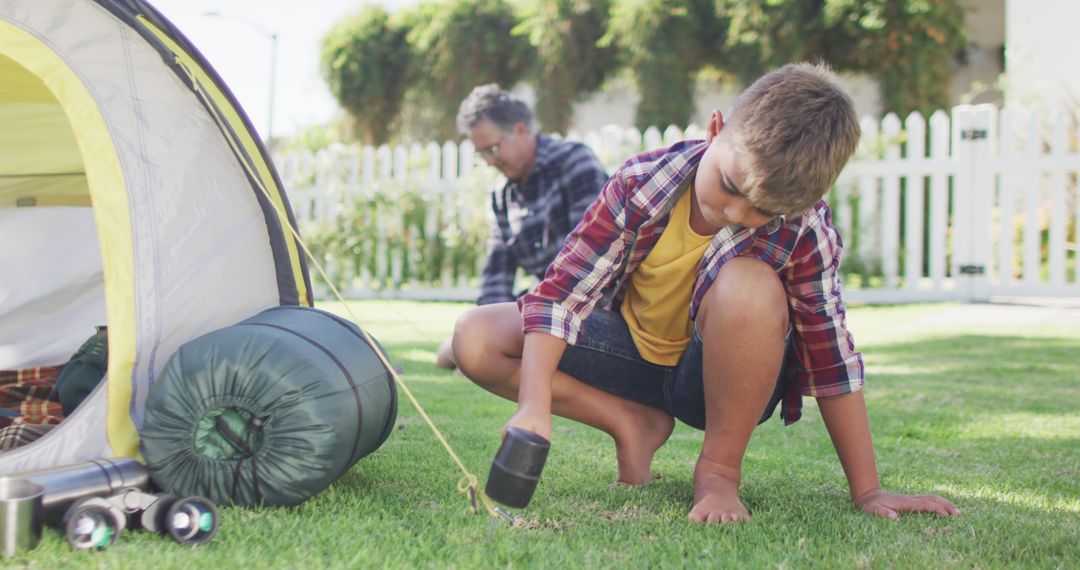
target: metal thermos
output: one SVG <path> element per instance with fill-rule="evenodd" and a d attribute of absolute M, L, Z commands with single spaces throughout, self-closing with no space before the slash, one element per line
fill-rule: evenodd
<path fill-rule="evenodd" d="M 22 480 L 38 484 L 44 488 L 42 503 L 47 517 L 54 518 L 57 514 L 62 515 L 64 509 L 76 500 L 86 497 L 107 496 L 127 488 L 146 489 L 149 483 L 148 473 L 144 466 L 133 458 L 111 458 L 94 460 L 70 465 L 12 474 L 4 476 L 5 479 Z"/>

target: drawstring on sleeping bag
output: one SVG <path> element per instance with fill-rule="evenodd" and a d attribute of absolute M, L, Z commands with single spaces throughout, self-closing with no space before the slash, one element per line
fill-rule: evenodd
<path fill-rule="evenodd" d="M 250 459 L 252 470 L 253 484 L 256 503 L 262 503 L 262 498 L 259 488 L 259 479 L 257 471 L 257 454 L 240 436 L 235 433 L 221 415 L 217 415 L 214 420 L 215 427 L 237 451 L 243 454 L 235 466 L 231 495 L 235 498 L 240 478 L 241 469 L 245 460 Z M 261 431 L 263 423 L 260 418 L 252 416 L 247 426 L 257 431 Z"/>

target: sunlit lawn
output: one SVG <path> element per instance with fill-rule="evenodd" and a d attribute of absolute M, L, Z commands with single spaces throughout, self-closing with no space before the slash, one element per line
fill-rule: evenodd
<path fill-rule="evenodd" d="M 282 510 L 225 509 L 220 533 L 212 544 L 191 551 L 159 537 L 130 532 L 106 552 L 71 552 L 56 531 L 47 532 L 41 548 L 12 562 L 43 567 L 263 568 L 382 567 L 462 568 L 519 567 L 581 568 L 728 567 L 1077 567 L 1080 557 L 1080 325 L 966 323 L 939 317 L 950 305 L 852 308 L 848 318 L 868 367 L 867 398 L 884 486 L 899 492 L 941 494 L 955 501 L 965 513 L 960 519 L 910 515 L 895 522 L 861 515 L 850 506 L 842 473 L 813 402 L 809 402 L 804 420 L 789 428 L 771 420 L 756 431 L 745 462 L 743 496 L 755 515 L 752 524 L 725 527 L 691 525 L 685 521 L 692 497 L 692 468 L 703 435 L 681 426 L 657 456 L 654 467 L 662 476 L 643 489 L 611 488 L 615 473 L 613 449 L 607 436 L 567 421 L 555 421 L 552 452 L 540 488 L 522 520 L 512 527 L 485 516 L 467 516 L 465 497 L 456 490 L 461 473 L 405 398 L 401 399 L 398 427 L 384 446 L 363 460 L 330 489 L 298 508 Z M 360 324 L 376 336 L 405 371 L 404 377 L 472 473 L 483 480 L 512 405 L 484 393 L 461 377 L 434 368 L 434 349 L 466 304 L 366 301 L 351 304 Z M 341 305 L 322 305 L 339 313 Z"/>

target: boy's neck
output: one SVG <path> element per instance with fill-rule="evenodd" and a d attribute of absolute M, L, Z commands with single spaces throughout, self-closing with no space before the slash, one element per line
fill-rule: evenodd
<path fill-rule="evenodd" d="M 696 190 L 691 184 L 690 210 L 689 221 L 691 230 L 697 234 L 703 236 L 716 234 L 720 231 L 721 227 L 711 225 L 703 216 L 697 201 Z"/>

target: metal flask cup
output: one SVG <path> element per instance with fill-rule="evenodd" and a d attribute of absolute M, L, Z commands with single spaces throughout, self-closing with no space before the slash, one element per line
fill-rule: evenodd
<path fill-rule="evenodd" d="M 549 441 L 536 433 L 510 426 L 493 461 L 486 486 L 485 492 L 489 497 L 502 504 L 512 508 L 524 508 L 529 504 L 539 481 L 550 447 Z"/>
<path fill-rule="evenodd" d="M 0 535 L 4 557 L 12 557 L 23 551 L 33 550 L 38 544 L 42 533 L 43 518 L 42 499 L 45 491 L 41 485 L 31 482 L 8 478 L 0 478 Z"/>

